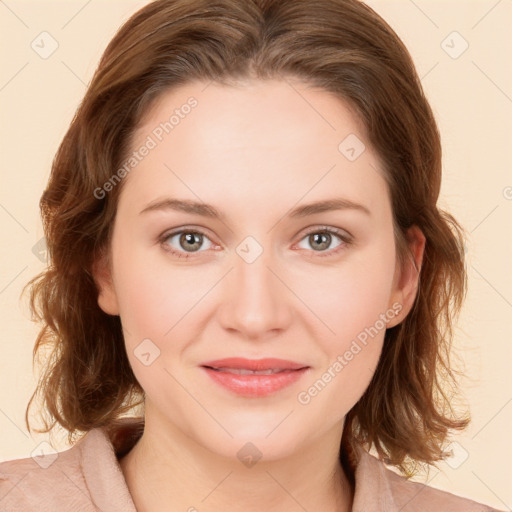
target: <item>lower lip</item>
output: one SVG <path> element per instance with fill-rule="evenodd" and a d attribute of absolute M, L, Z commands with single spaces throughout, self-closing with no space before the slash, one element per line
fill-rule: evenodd
<path fill-rule="evenodd" d="M 294 383 L 300 379 L 309 368 L 303 368 L 299 370 L 292 370 L 266 375 L 243 375 L 214 370 L 209 368 L 203 367 L 207 374 L 217 383 L 237 394 L 250 397 L 261 397 L 270 395 Z"/>

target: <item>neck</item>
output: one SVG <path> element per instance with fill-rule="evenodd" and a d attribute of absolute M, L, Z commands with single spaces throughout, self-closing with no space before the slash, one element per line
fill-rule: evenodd
<path fill-rule="evenodd" d="M 207 508 L 211 512 L 232 510 L 279 512 L 303 510 L 322 510 L 326 512 L 347 512 L 351 510 L 353 490 L 338 457 L 340 433 L 339 429 L 299 450 L 291 456 L 276 460 L 261 460 L 253 464 L 243 463 L 237 458 L 225 458 L 196 443 L 177 429 L 161 432 L 146 421 L 144 433 L 131 451 L 119 461 L 135 505 L 138 512 L 184 512 L 196 512 Z"/>

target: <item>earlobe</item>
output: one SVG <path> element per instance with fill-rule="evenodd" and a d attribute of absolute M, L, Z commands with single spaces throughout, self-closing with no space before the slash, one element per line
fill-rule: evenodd
<path fill-rule="evenodd" d="M 97 301 L 100 308 L 106 313 L 110 315 L 119 315 L 119 309 L 115 289 L 113 283 L 111 270 L 108 261 L 108 257 L 106 254 L 102 254 L 94 261 L 92 268 L 93 277 L 98 290 L 98 296 Z"/>
<path fill-rule="evenodd" d="M 403 321 L 412 308 L 419 292 L 420 279 L 420 275 L 426 242 L 426 238 L 420 229 L 416 226 L 412 226 L 406 233 L 406 239 L 409 249 L 401 268 L 398 260 L 397 262 L 393 292 L 391 296 L 390 304 L 398 303 L 402 306 L 395 318 L 388 323 L 388 328 L 393 327 Z"/>

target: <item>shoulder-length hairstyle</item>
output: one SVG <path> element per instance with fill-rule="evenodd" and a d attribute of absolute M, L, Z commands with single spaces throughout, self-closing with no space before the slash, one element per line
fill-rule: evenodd
<path fill-rule="evenodd" d="M 146 112 L 163 93 L 194 80 L 231 84 L 243 79 L 298 79 L 332 93 L 350 106 L 365 126 L 367 139 L 380 156 L 392 206 L 397 255 L 402 263 L 407 257 L 406 230 L 416 224 L 427 238 L 419 287 L 413 308 L 400 324 L 386 331 L 381 359 L 368 389 L 346 417 L 342 446 L 374 448 L 383 459 L 410 475 L 410 470 L 417 462 L 432 464 L 445 457 L 444 446 L 451 429 L 463 429 L 470 420 L 457 417 L 449 401 L 457 389 L 449 360 L 454 318 L 459 314 L 467 288 L 463 229 L 451 215 L 436 206 L 441 184 L 441 148 L 439 131 L 409 53 L 391 27 L 369 7 L 357 0 L 157 0 L 140 9 L 122 26 L 108 46 L 53 161 L 50 179 L 39 203 L 49 255 L 48 268 L 29 282 L 32 318 L 43 324 L 33 349 L 33 357 L 45 347 L 51 350 L 36 388 L 28 404 L 25 419 L 30 432 L 28 413 L 36 394 L 42 393 L 45 413 L 43 432 L 48 432 L 58 423 L 67 430 L 70 443 L 76 433 L 112 424 L 133 407 L 143 404 L 144 392 L 133 373 L 128 360 L 119 317 L 106 315 L 97 304 L 98 290 L 92 274 L 93 263 L 108 249 L 122 181 L 100 199 L 97 192 L 112 176 L 129 154 L 131 137 Z"/>

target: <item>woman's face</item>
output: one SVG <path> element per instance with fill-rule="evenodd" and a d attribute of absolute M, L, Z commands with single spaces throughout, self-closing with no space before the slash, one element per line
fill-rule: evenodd
<path fill-rule="evenodd" d="M 362 127 L 348 107 L 327 92 L 284 81 L 253 81 L 237 88 L 196 82 L 165 94 L 135 133 L 125 172 L 111 244 L 112 281 L 98 273 L 101 290 L 98 302 L 105 312 L 121 316 L 127 353 L 135 375 L 146 394 L 146 421 L 180 433 L 215 453 L 233 457 L 249 441 L 268 459 L 283 457 L 330 436 L 340 438 L 344 417 L 365 391 L 376 369 L 386 329 L 399 323 L 411 308 L 416 286 L 415 277 L 397 267 L 390 200 L 379 161 L 367 141 Z M 247 361 L 218 361 L 227 358 L 259 359 L 276 358 L 295 363 L 294 368 L 271 375 L 239 375 L 241 368 L 252 369 Z M 285 363 L 264 362 L 260 369 L 284 370 Z"/>

